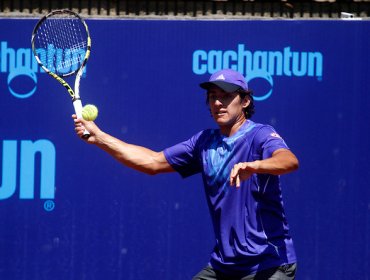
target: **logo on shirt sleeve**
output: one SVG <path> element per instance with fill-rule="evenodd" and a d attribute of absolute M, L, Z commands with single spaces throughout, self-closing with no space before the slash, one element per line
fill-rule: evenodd
<path fill-rule="evenodd" d="M 282 138 L 278 133 L 274 132 L 270 134 L 272 137 L 278 138 L 282 139 Z"/>

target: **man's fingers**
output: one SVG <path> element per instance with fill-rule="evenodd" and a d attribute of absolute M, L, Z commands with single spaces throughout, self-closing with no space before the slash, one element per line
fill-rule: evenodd
<path fill-rule="evenodd" d="M 236 177 L 236 187 L 239 188 L 240 186 L 240 178 L 239 173 Z"/>
<path fill-rule="evenodd" d="M 241 185 L 241 181 L 247 179 L 251 174 L 248 170 L 248 166 L 249 166 L 248 162 L 245 162 L 241 163 L 235 164 L 231 172 L 230 177 L 230 185 L 233 186 L 240 187 Z"/>
<path fill-rule="evenodd" d="M 237 163 L 239 164 L 235 164 L 231 172 L 230 177 L 230 185 L 232 186 L 236 185 L 236 187 L 240 187 L 240 180 L 239 171 L 241 167 L 241 163 Z"/>

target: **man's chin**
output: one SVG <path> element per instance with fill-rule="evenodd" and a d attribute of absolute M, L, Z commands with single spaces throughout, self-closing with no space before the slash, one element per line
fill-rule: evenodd
<path fill-rule="evenodd" d="M 225 126 L 229 124 L 229 120 L 226 119 L 221 117 L 217 117 L 213 119 L 215 120 L 215 122 L 220 126 Z"/>

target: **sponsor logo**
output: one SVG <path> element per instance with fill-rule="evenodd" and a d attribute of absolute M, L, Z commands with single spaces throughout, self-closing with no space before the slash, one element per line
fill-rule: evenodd
<path fill-rule="evenodd" d="M 31 97 L 36 92 L 38 79 L 36 73 L 46 73 L 38 64 L 32 52 L 31 48 L 21 48 L 15 49 L 9 46 L 7 41 L 2 41 L 0 44 L 0 74 L 7 74 L 7 86 L 9 91 L 14 97 L 23 99 Z M 59 73 L 67 73 L 77 69 L 80 65 L 75 61 L 80 62 L 85 55 L 85 51 L 83 49 L 72 52 L 68 49 L 57 49 L 51 43 L 47 49 L 39 48 L 36 51 L 43 65 L 53 72 L 57 69 Z M 82 77 L 86 76 L 86 66 L 85 68 Z"/>
<path fill-rule="evenodd" d="M 270 134 L 271 136 L 277 138 L 281 138 L 281 137 L 278 133 L 274 132 Z"/>
<path fill-rule="evenodd" d="M 225 78 L 223 74 L 219 75 L 216 79 L 217 80 L 225 80 Z"/>
<path fill-rule="evenodd" d="M 0 190 L 0 200 L 5 200 L 17 195 L 21 200 L 30 199 L 35 199 L 35 193 L 39 194 L 39 198 L 45 200 L 44 207 L 46 211 L 52 211 L 55 207 L 53 200 L 55 196 L 55 178 L 56 156 L 56 150 L 54 144 L 50 141 L 46 139 L 41 139 L 36 141 L 26 140 L 2 140 L 2 171 Z M 35 181 L 39 181 L 39 185 L 35 186 Z M 16 165 L 18 161 L 19 166 Z"/>
<path fill-rule="evenodd" d="M 244 44 L 238 44 L 237 48 L 233 50 L 196 50 L 193 52 L 192 65 L 192 72 L 197 75 L 212 74 L 222 69 L 229 68 L 237 71 L 241 73 L 245 76 L 248 83 L 256 79 L 261 79 L 267 82 L 270 87 L 262 94 L 255 93 L 255 99 L 260 101 L 265 100 L 270 97 L 273 91 L 274 81 L 274 77 L 284 76 L 291 77 L 311 77 L 322 81 L 323 71 L 323 54 L 317 51 L 310 52 L 306 51 L 295 51 L 292 47 L 288 46 L 280 50 L 248 50 Z"/>

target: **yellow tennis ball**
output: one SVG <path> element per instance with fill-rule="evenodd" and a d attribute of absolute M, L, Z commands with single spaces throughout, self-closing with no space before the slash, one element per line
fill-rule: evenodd
<path fill-rule="evenodd" d="M 82 115 L 83 119 L 89 121 L 93 121 L 97 118 L 98 114 L 98 110 L 96 106 L 91 104 L 88 104 L 84 106 L 82 110 Z"/>

